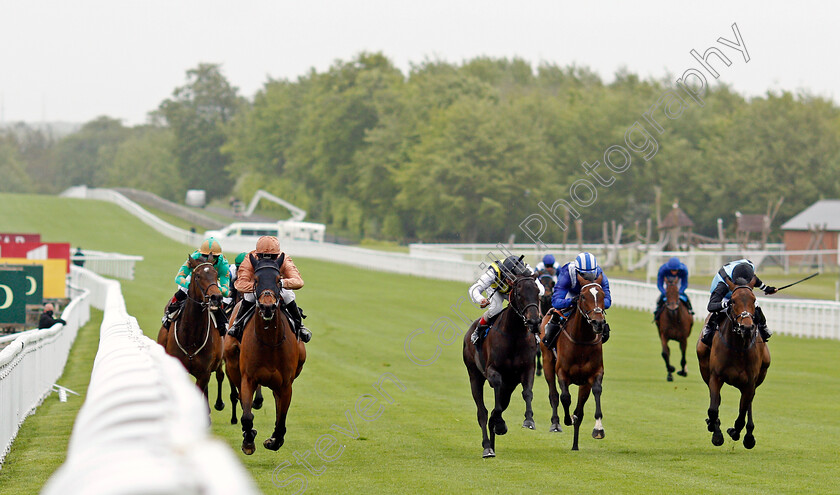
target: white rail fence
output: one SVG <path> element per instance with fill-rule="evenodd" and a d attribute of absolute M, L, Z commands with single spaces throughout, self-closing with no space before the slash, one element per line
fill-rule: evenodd
<path fill-rule="evenodd" d="M 284 250 L 292 255 L 345 264 L 367 269 L 468 283 L 472 283 L 483 271 L 479 263 L 505 256 L 499 245 L 481 244 L 412 244 L 409 254 L 385 252 L 328 243 L 290 242 L 284 244 Z M 840 339 L 840 303 L 828 301 L 787 299 L 772 297 L 758 297 L 759 302 L 764 308 L 771 330 L 780 334 L 808 337 Z M 103 189 L 74 188 L 75 192 L 68 190 L 65 195 L 107 200 L 117 203 L 169 238 L 195 246 L 202 241 L 204 237 L 174 227 L 151 214 L 118 193 Z M 610 282 L 613 293 L 613 303 L 618 307 L 652 311 L 658 294 L 655 285 L 611 278 Z M 688 293 L 692 298 L 698 318 L 705 317 L 705 306 L 709 293 L 689 289 Z M 511 252 L 536 258 L 543 253 L 535 251 L 533 244 L 515 244 L 509 248 Z M 249 251 L 254 248 L 252 241 L 229 242 L 222 247 L 228 252 Z M 583 249 L 602 249 L 604 245 L 586 244 Z M 742 257 L 743 252 L 732 250 L 732 258 Z M 673 253 L 658 252 L 657 256 L 673 255 Z M 772 250 L 767 253 L 778 255 L 779 251 Z M 652 255 L 657 264 L 662 260 Z"/>
<path fill-rule="evenodd" d="M 134 280 L 134 274 L 135 264 L 143 260 L 143 256 L 125 255 L 126 254 L 104 252 L 92 250 L 83 250 L 81 256 L 77 255 L 70 256 L 72 262 L 80 261 L 84 262 L 84 268 L 101 275 L 125 279 L 130 280 Z"/>
<path fill-rule="evenodd" d="M 87 493 L 153 493 L 160 494 L 203 493 L 209 494 L 258 493 L 253 483 L 228 446 L 210 437 L 208 411 L 205 399 L 188 377 L 182 365 L 163 351 L 162 347 L 143 335 L 135 319 L 127 314 L 119 283 L 74 266 L 70 274 L 75 285 L 88 288 L 90 303 L 104 310 L 99 346 L 86 399 L 76 419 L 70 441 L 66 462 L 50 479 L 43 492 L 48 494 Z"/>
<path fill-rule="evenodd" d="M 61 375 L 79 328 L 88 322 L 90 317 L 90 294 L 86 291 L 81 291 L 67 306 L 61 316 L 68 323 L 64 324 L 59 323 L 48 329 L 32 330 L 3 338 L 13 341 L 0 351 L 0 468 L 22 423 L 43 401 L 50 393 L 53 386 Z"/>

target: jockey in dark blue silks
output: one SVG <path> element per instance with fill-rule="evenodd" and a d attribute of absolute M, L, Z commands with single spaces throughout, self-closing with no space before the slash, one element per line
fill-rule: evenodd
<path fill-rule="evenodd" d="M 578 255 L 574 262 L 567 263 L 559 269 L 557 280 L 552 297 L 552 306 L 556 309 L 547 325 L 543 342 L 546 346 L 550 347 L 564 324 L 574 305 L 575 298 L 580 295 L 581 285 L 576 277 L 580 275 L 585 281 L 592 282 L 601 276 L 600 285 L 604 293 L 604 309 L 608 309 L 611 305 L 611 294 L 607 277 L 597 263 L 595 256 L 587 252 Z M 610 325 L 606 324 L 602 334 L 602 343 L 606 342 L 609 338 Z"/>
<path fill-rule="evenodd" d="M 534 271 L 540 277 L 547 274 L 547 275 L 551 276 L 553 282 L 556 284 L 559 267 L 554 256 L 550 254 L 546 254 L 542 259 L 542 261 L 535 266 Z"/>
<path fill-rule="evenodd" d="M 732 293 L 729 288 L 727 281 L 733 282 L 737 285 L 746 285 L 754 281 L 754 287 L 763 290 L 766 295 L 770 295 L 778 291 L 775 287 L 764 284 L 755 274 L 755 266 L 752 261 L 744 259 L 727 263 L 719 271 L 713 279 L 710 289 L 711 294 L 707 309 L 710 314 L 701 334 L 700 341 L 707 346 L 711 346 L 714 335 L 720 323 L 726 318 L 728 304 Z M 762 310 L 756 301 L 754 321 L 765 344 L 772 334 L 767 327 L 766 320 Z"/>
<path fill-rule="evenodd" d="M 688 268 L 678 258 L 672 257 L 664 264 L 660 268 L 658 272 L 657 283 L 657 287 L 660 293 L 654 313 L 654 321 L 658 323 L 658 319 L 664 307 L 666 296 L 666 292 L 665 277 L 679 277 L 680 281 L 679 296 L 681 300 L 685 303 L 690 313 L 694 314 L 691 303 L 685 292 L 688 286 Z"/>

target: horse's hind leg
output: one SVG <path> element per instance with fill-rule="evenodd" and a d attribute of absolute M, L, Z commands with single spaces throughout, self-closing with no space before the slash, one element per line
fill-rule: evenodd
<path fill-rule="evenodd" d="M 484 401 L 484 390 L 485 378 L 479 371 L 472 368 L 468 368 L 472 393 L 477 409 L 477 419 L 482 432 L 482 446 L 484 450 L 483 455 L 484 458 L 495 457 L 494 449 L 488 436 L 487 426 L 488 420 L 488 413 Z"/>
<path fill-rule="evenodd" d="M 574 430 L 574 436 L 572 450 L 574 451 L 578 450 L 578 443 L 580 426 L 584 416 L 584 405 L 588 398 L 592 387 L 591 383 L 585 383 L 580 385 L 578 391 L 578 399 L 573 418 Z"/>
<path fill-rule="evenodd" d="M 685 377 L 687 376 L 686 366 L 687 362 L 686 358 L 687 342 L 687 338 L 683 338 L 683 339 L 679 341 L 680 345 L 681 353 L 681 359 L 680 364 L 682 369 L 676 373 L 679 375 Z"/>
<path fill-rule="evenodd" d="M 536 361 L 535 372 L 536 376 L 541 376 L 542 372 L 541 356 L 541 352 L 538 351 L 536 354 Z"/>
<path fill-rule="evenodd" d="M 562 428 L 560 426 L 560 421 L 558 413 L 559 400 L 559 396 L 556 385 L 556 373 L 554 369 L 547 366 L 545 368 L 545 379 L 548 385 L 549 393 L 549 400 L 552 411 L 550 432 L 562 432 Z"/>
<path fill-rule="evenodd" d="M 262 408 L 264 402 L 264 398 L 262 392 L 262 387 L 258 385 L 256 388 L 256 391 L 253 403 L 253 408 L 257 410 Z"/>
<path fill-rule="evenodd" d="M 666 365 L 667 377 L 667 381 L 673 381 L 672 373 L 676 370 L 670 363 L 670 350 L 668 345 L 668 341 L 664 334 L 664 332 L 660 331 L 660 337 L 662 349 L 661 355 Z"/>
<path fill-rule="evenodd" d="M 605 433 L 602 423 L 601 396 L 603 375 L 598 375 L 595 380 L 592 387 L 592 392 L 594 397 L 596 408 L 594 417 L 595 419 L 595 425 L 592 434 L 593 438 L 598 439 L 604 439 Z"/>
<path fill-rule="evenodd" d="M 276 415 L 275 428 L 271 437 L 264 441 L 264 447 L 270 450 L 277 451 L 284 443 L 284 439 L 286 432 L 286 419 L 292 396 L 292 388 L 291 383 L 287 383 L 279 392 L 275 390 L 273 394 L 275 399 L 276 409 Z"/>
<path fill-rule="evenodd" d="M 222 392 L 224 377 L 224 373 L 221 362 L 215 372 L 215 376 L 216 378 L 218 387 L 217 392 L 217 399 L 214 406 L 217 411 L 222 411 L 224 408 L 224 403 L 222 399 Z"/>
<path fill-rule="evenodd" d="M 722 384 L 718 376 L 714 374 L 710 374 L 708 385 L 710 392 L 710 406 L 708 410 L 708 418 L 706 419 L 708 431 L 713 433 L 712 438 L 713 445 L 718 446 L 722 445 L 724 441 L 723 435 L 720 429 L 719 409 L 720 401 L 720 391 Z"/>

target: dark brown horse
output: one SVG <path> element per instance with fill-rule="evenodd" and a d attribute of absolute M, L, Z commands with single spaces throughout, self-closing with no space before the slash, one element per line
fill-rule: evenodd
<path fill-rule="evenodd" d="M 523 276 L 516 279 L 511 285 L 508 306 L 498 317 L 478 350 L 470 338 L 478 322 L 474 322 L 464 336 L 463 359 L 469 374 L 472 393 L 477 409 L 478 422 L 482 430 L 483 457 L 495 457 L 495 435 L 505 435 L 508 429 L 501 413 L 509 406 L 511 396 L 517 385 L 522 384 L 522 396 L 526 405 L 524 427 L 534 429 L 533 413 L 531 404 L 533 396 L 532 390 L 535 368 L 536 341 L 534 334 L 540 321 L 539 290 L 532 276 Z M 486 380 L 495 391 L 495 405 L 489 419 L 489 438 L 487 409 L 484 402 L 484 386 Z"/>
<path fill-rule="evenodd" d="M 756 388 L 763 382 L 770 364 L 770 352 L 758 333 L 754 319 L 755 311 L 755 297 L 753 293 L 754 280 L 748 285 L 735 285 L 731 280 L 727 282 L 732 293 L 726 318 L 714 336 L 711 349 L 698 340 L 697 351 L 701 374 L 710 391 L 710 405 L 708 411 L 707 426 L 712 435 L 712 444 L 718 447 L 725 441 L 720 429 L 719 408 L 721 399 L 720 392 L 724 382 L 740 390 L 741 394 L 739 413 L 733 427 L 726 431 L 735 442 L 740 438 L 740 433 L 746 424 L 746 434 L 743 441 L 745 448 L 750 449 L 755 445 L 752 403 Z"/>
<path fill-rule="evenodd" d="M 270 388 L 274 393 L 276 409 L 275 427 L 273 433 L 263 444 L 265 448 L 277 451 L 283 444 L 286 431 L 286 418 L 291 403 L 293 381 L 300 374 L 306 358 L 306 351 L 303 343 L 299 341 L 282 307 L 280 267 L 286 257 L 283 253 L 278 260 L 250 258 L 254 271 L 254 286 L 257 303 L 255 313 L 244 328 L 241 345 L 232 335 L 225 338 L 225 358 L 226 370 L 230 380 L 238 392 L 242 408 L 241 418 L 243 434 L 242 451 L 249 456 L 255 452 L 254 440 L 257 432 L 253 427 L 253 415 L 252 411 L 255 389 L 260 385 Z"/>
<path fill-rule="evenodd" d="M 603 367 L 601 335 L 606 324 L 604 309 L 604 293 L 601 287 L 601 275 L 591 283 L 578 275 L 577 280 L 581 287 L 580 295 L 576 299 L 576 306 L 556 340 L 554 347 L 550 350 L 541 344 L 545 377 L 549 388 L 549 398 L 552 409 L 551 432 L 559 432 L 558 398 L 565 410 L 564 422 L 566 426 L 574 426 L 574 434 L 572 450 L 578 450 L 579 429 L 584 415 L 584 406 L 591 391 L 594 395 L 596 405 L 595 418 L 595 426 L 592 433 L 593 438 L 602 439 L 605 433 L 601 422 L 602 416 L 600 397 L 602 391 Z M 570 384 L 579 385 L 577 406 L 572 417 L 569 413 L 571 398 L 569 388 Z M 553 315 L 549 314 L 543 318 L 540 334 L 544 335 L 544 328 Z M 559 397 L 555 384 L 555 376 L 561 390 Z"/>
<path fill-rule="evenodd" d="M 210 376 L 215 372 L 219 389 L 214 407 L 218 410 L 225 408 L 221 396 L 223 378 L 222 366 L 222 338 L 218 329 L 225 323 L 216 321 L 214 313 L 221 306 L 222 296 L 218 283 L 218 274 L 213 264 L 189 258 L 188 265 L 192 273 L 187 296 L 180 317 L 173 321 L 169 330 L 161 326 L 157 341 L 165 349 L 168 354 L 180 360 L 190 374 L 196 378 L 196 385 L 207 398 Z"/>
<path fill-rule="evenodd" d="M 680 298 L 678 277 L 666 277 L 666 299 L 664 308 L 662 309 L 656 322 L 661 342 L 662 350 L 661 354 L 666 364 L 667 376 L 667 381 L 673 381 L 672 373 L 676 370 L 670 363 L 670 352 L 668 341 L 673 340 L 679 342 L 682 357 L 680 362 L 681 370 L 676 373 L 683 377 L 687 376 L 686 367 L 686 356 L 687 340 L 691 332 L 693 321 L 693 317 L 689 311 L 687 305 L 683 304 Z"/>

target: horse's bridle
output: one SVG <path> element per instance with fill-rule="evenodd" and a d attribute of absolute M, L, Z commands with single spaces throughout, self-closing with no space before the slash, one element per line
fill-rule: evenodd
<path fill-rule="evenodd" d="M 207 320 L 207 327 L 205 331 L 205 337 L 203 342 L 195 352 L 189 353 L 181 344 L 178 337 L 178 325 L 177 321 L 173 323 L 173 331 L 175 342 L 178 347 L 187 357 L 190 361 L 201 352 L 208 342 L 211 331 L 211 322 L 218 327 L 218 325 L 215 321 L 215 316 L 211 312 Z M 199 301 L 192 298 L 187 295 L 188 299 L 202 307 L 202 312 L 207 311 L 209 304 L 209 297 L 207 294 L 207 290 L 214 286 L 219 287 L 215 280 L 212 284 L 208 285 L 206 289 L 201 287 L 201 285 L 197 283 L 198 288 L 202 294 L 203 301 Z M 192 271 L 196 273 L 199 268 L 205 265 L 215 266 L 211 263 L 205 262 L 196 266 Z"/>
<path fill-rule="evenodd" d="M 673 285 L 676 286 L 679 279 L 677 276 L 670 275 L 665 277 L 667 286 Z M 672 308 L 668 307 L 667 302 L 667 296 L 665 306 L 670 311 L 674 311 L 679 309 L 680 305 L 680 296 L 678 291 L 677 299 L 676 308 Z"/>
<path fill-rule="evenodd" d="M 268 289 L 268 288 L 257 294 L 257 287 L 255 283 L 253 292 L 255 296 L 255 300 L 259 301 L 260 297 L 267 293 L 271 293 L 274 297 L 275 301 L 271 308 L 276 308 L 279 304 L 280 299 L 281 299 L 279 290 Z M 269 264 L 265 264 L 259 267 L 254 270 L 255 276 L 258 271 L 265 270 L 267 269 L 280 274 L 280 268 L 274 263 Z"/>
<path fill-rule="evenodd" d="M 578 295 L 577 308 L 578 312 L 582 314 L 587 323 L 591 326 L 594 320 L 589 317 L 589 313 L 601 314 L 606 316 L 606 310 L 600 307 L 596 307 L 588 311 L 584 312 L 580 305 L 581 298 Z M 581 288 L 580 293 L 582 294 L 584 290 L 588 287 L 592 286 L 596 286 L 600 287 L 600 284 L 594 282 L 585 285 Z"/>
<path fill-rule="evenodd" d="M 753 320 L 753 329 L 755 326 L 755 314 L 747 311 L 744 311 L 736 316 L 733 311 L 731 304 L 727 311 L 727 315 L 734 325 L 741 329 L 746 328 L 739 322 L 747 317 L 751 317 Z M 730 301 L 737 290 L 742 289 L 747 289 L 752 292 L 753 288 L 747 285 L 741 285 L 732 290 L 732 294 L 730 297 Z"/>
<path fill-rule="evenodd" d="M 201 305 L 202 310 L 206 310 L 209 305 L 209 297 L 207 292 L 211 287 L 215 286 L 220 289 L 219 284 L 215 281 L 207 286 L 205 290 L 199 283 L 198 287 L 202 294 L 202 302 L 191 298 L 188 293 L 188 298 L 195 303 Z M 205 265 L 210 265 L 208 266 L 214 267 L 213 263 L 205 262 L 196 266 L 192 271 L 196 273 L 199 268 Z M 218 277 L 218 273 L 216 279 L 216 281 Z"/>
<path fill-rule="evenodd" d="M 510 284 L 511 287 L 509 299 L 509 305 L 513 310 L 523 321 L 527 326 L 527 319 L 524 313 L 532 306 L 536 307 L 536 308 L 539 313 L 539 302 L 535 303 L 530 303 L 524 306 L 521 310 L 515 306 L 513 302 L 515 298 L 516 289 L 522 281 L 530 280 L 536 283 L 541 283 L 531 277 L 527 276 L 520 276 Z"/>

